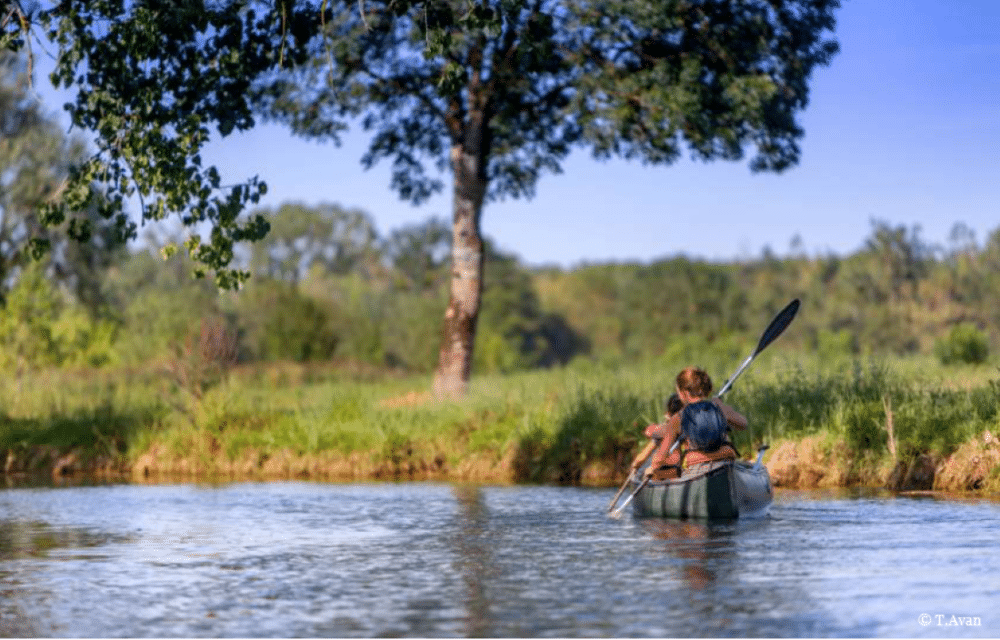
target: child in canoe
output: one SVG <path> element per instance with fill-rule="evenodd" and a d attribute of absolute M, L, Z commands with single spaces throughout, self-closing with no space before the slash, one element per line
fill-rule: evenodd
<path fill-rule="evenodd" d="M 672 418 L 681 411 L 684 405 L 678 394 L 673 392 L 667 400 L 664 414 L 665 420 L 661 423 L 653 424 L 646 427 L 645 434 L 649 441 L 645 447 L 634 458 L 630 467 L 630 475 L 634 474 L 659 447 L 666 433 L 667 426 Z M 678 454 L 674 456 L 678 460 L 673 464 L 679 464 L 680 458 Z"/>

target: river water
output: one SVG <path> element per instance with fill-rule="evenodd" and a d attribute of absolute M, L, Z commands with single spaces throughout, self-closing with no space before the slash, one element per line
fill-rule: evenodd
<path fill-rule="evenodd" d="M 1000 637 L 1000 502 L 865 493 L 778 492 L 768 519 L 723 523 L 606 517 L 605 511 L 615 489 L 538 486 L 473 486 L 423 483 L 339 484 L 283 482 L 269 483 L 15 487 L 0 490 L 0 636 L 145 637 L 699 637 Z"/>

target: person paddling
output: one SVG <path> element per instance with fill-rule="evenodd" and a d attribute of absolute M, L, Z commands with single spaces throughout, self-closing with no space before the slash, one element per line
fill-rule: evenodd
<path fill-rule="evenodd" d="M 649 425 L 645 430 L 645 434 L 649 441 L 645 447 L 635 457 L 630 466 L 630 476 L 632 476 L 647 460 L 660 445 L 666 431 L 666 425 L 672 417 L 680 412 L 684 405 L 678 394 L 675 392 L 668 397 L 665 408 L 665 420 L 661 423 Z"/>
<path fill-rule="evenodd" d="M 656 479 L 679 477 L 681 456 L 679 448 L 670 453 L 671 448 L 676 440 L 683 435 L 686 446 L 685 461 L 689 466 L 719 460 L 735 459 L 739 456 L 725 434 L 728 429 L 745 430 L 748 425 L 746 418 L 734 409 L 717 398 L 710 398 L 713 387 L 710 376 L 701 368 L 689 367 L 681 371 L 676 378 L 677 395 L 684 404 L 684 409 L 670 418 L 662 429 L 662 439 L 652 456 L 644 477 L 652 476 Z"/>

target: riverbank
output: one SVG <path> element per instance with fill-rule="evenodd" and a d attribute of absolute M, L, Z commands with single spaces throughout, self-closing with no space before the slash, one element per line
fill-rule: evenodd
<path fill-rule="evenodd" d="M 10 478 L 31 477 L 114 479 L 129 481 L 273 481 L 297 479 L 324 481 L 352 481 L 383 480 L 476 482 L 505 485 L 528 481 L 521 477 L 524 452 L 511 448 L 498 458 L 492 454 L 472 456 L 452 468 L 442 453 L 429 460 L 414 455 L 412 451 L 399 451 L 399 455 L 382 459 L 374 455 L 357 453 L 345 456 L 333 451 L 307 454 L 286 449 L 270 452 L 248 449 L 235 457 L 222 456 L 206 461 L 205 457 L 173 454 L 163 446 L 155 445 L 130 462 L 123 457 L 114 459 L 81 449 L 36 446 L 22 451 L 20 456 L 8 449 L 3 475 Z M 793 489 L 870 487 L 899 491 L 923 491 L 1000 493 L 1000 448 L 995 441 L 971 440 L 947 457 L 925 452 L 908 461 L 853 456 L 849 450 L 823 436 L 812 436 L 797 440 L 783 440 L 763 457 L 775 487 Z M 624 469 L 611 463 L 598 461 L 584 465 L 573 485 L 614 486 L 624 479 Z M 561 472 L 551 469 L 549 477 Z M 547 482 L 564 483 L 557 478 Z"/>
<path fill-rule="evenodd" d="M 659 419 L 665 389 L 670 389 L 677 364 L 654 363 L 627 369 L 573 368 L 475 380 L 468 398 L 458 402 L 436 402 L 425 391 L 430 381 L 409 378 L 347 379 L 329 371 L 295 369 L 238 372 L 198 397 L 167 385 L 154 373 L 123 375 L 50 374 L 47 380 L 18 380 L 19 394 L 7 385 L 0 415 L 0 452 L 5 476 L 36 474 L 178 480 L 235 479 L 272 480 L 299 478 L 334 481 L 388 479 L 504 483 L 542 483 L 610 486 L 621 482 L 631 457 L 643 444 L 642 427 Z M 736 444 L 747 453 L 764 441 L 770 445 L 765 460 L 776 486 L 794 488 L 869 486 L 897 490 L 1000 491 L 1000 450 L 994 438 L 1000 431 L 1000 387 L 989 369 L 931 377 L 926 367 L 853 362 L 823 369 L 797 361 L 773 359 L 742 380 L 726 399 L 751 418 L 752 431 L 736 434 Z"/>
<path fill-rule="evenodd" d="M 922 452 L 908 459 L 868 456 L 858 456 L 838 442 L 822 436 L 807 437 L 797 441 L 786 440 L 778 444 L 773 454 L 764 458 L 775 487 L 797 489 L 861 487 L 883 488 L 895 491 L 927 491 L 1000 493 L 1000 449 L 993 434 L 985 432 L 983 438 L 972 439 L 947 456 L 932 451 Z"/>

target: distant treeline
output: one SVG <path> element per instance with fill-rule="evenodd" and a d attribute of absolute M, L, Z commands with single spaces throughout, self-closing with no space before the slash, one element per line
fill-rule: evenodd
<path fill-rule="evenodd" d="M 238 258 L 254 275 L 243 291 L 219 293 L 207 281 L 194 279 L 182 251 L 166 260 L 153 251 L 58 251 L 45 263 L 11 264 L 2 283 L 4 312 L 0 322 L 0 363 L 8 372 L 50 366 L 137 366 L 196 358 L 214 364 L 284 361 L 345 363 L 422 374 L 436 365 L 449 255 L 450 228 L 437 218 L 380 235 L 368 213 L 334 206 L 287 205 L 266 212 L 273 228 L 267 238 Z M 802 298 L 803 308 L 784 344 L 826 355 L 936 353 L 942 361 L 982 362 L 997 348 L 1000 316 L 1000 227 L 981 245 L 964 225 L 955 225 L 948 247 L 923 242 L 918 229 L 875 220 L 863 248 L 851 255 L 776 257 L 768 252 L 756 259 L 717 264 L 677 256 L 646 264 L 596 264 L 567 269 L 525 267 L 516 257 L 489 244 L 475 364 L 477 373 L 508 372 L 562 364 L 581 357 L 609 363 L 649 359 L 687 360 L 707 351 L 742 356 L 769 319 L 792 298 Z M 152 237 L 150 247 L 171 241 Z"/>
<path fill-rule="evenodd" d="M 755 341 L 766 322 L 792 298 L 801 298 L 803 305 L 794 330 L 782 341 L 823 355 L 935 353 L 943 361 L 983 362 L 1000 336 L 1000 227 L 981 246 L 970 229 L 962 224 L 954 225 L 948 246 L 934 246 L 921 239 L 919 229 L 875 220 L 862 248 L 851 255 L 777 257 L 766 251 L 760 258 L 724 264 L 714 264 L 677 257 L 646 264 L 587 265 L 567 272 L 548 271 L 532 274 L 545 310 L 559 314 L 590 346 L 590 352 L 599 357 L 639 358 L 653 354 L 697 353 L 706 347 L 746 351 L 748 340 Z"/>

